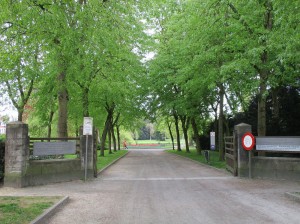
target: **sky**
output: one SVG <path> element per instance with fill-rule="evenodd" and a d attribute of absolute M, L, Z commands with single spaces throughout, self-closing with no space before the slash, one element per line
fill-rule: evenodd
<path fill-rule="evenodd" d="M 8 115 L 10 119 L 10 121 L 16 121 L 18 116 L 17 110 L 14 108 L 15 107 L 6 101 L 8 100 L 5 100 L 5 96 L 0 96 L 0 116 Z"/>

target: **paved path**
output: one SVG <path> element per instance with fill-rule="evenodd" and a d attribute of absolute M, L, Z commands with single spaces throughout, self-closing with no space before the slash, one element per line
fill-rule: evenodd
<path fill-rule="evenodd" d="M 300 182 L 253 180 L 234 178 L 224 171 L 220 171 L 164 152 L 160 150 L 132 150 L 129 154 L 103 173 L 100 178 L 85 183 L 79 181 L 20 189 L 4 188 L 0 189 L 0 195 L 66 195 L 70 196 L 71 201 L 48 222 L 52 224 L 70 223 L 75 224 L 91 224 L 95 223 L 104 224 L 174 224 L 215 223 L 219 224 L 276 223 L 300 224 L 300 204 L 287 199 L 283 194 L 287 191 L 300 191 Z"/>

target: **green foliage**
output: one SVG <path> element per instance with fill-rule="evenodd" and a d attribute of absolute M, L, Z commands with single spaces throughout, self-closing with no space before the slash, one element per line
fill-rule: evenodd
<path fill-rule="evenodd" d="M 105 114 L 104 105 L 112 103 L 116 104 L 116 112 L 122 112 L 122 121 L 124 126 L 129 126 L 132 122 L 124 122 L 142 114 L 141 107 L 144 94 L 142 90 L 144 70 L 140 60 L 144 52 L 144 45 L 147 41 L 147 37 L 143 30 L 143 24 L 140 20 L 143 15 L 140 11 L 146 8 L 147 0 L 140 4 L 135 1 L 101 2 L 94 0 L 89 1 L 85 4 L 81 4 L 77 1 L 59 2 L 45 1 L 39 5 L 33 1 L 28 2 L 20 1 L 10 1 L 6 0 L 2 3 L 2 10 L 0 18 L 0 22 L 2 29 L 0 65 L 1 82 L 5 84 L 4 92 L 11 90 L 10 98 L 21 113 L 27 102 L 23 98 L 23 94 L 30 88 L 31 80 L 35 86 L 32 97 L 28 104 L 34 109 L 25 111 L 26 115 L 25 119 L 30 119 L 30 123 L 40 125 L 40 131 L 35 128 L 31 132 L 43 133 L 47 132 L 47 127 L 57 122 L 57 115 L 58 107 L 57 100 L 58 92 L 62 87 L 57 81 L 58 74 L 65 73 L 66 77 L 65 83 L 68 93 L 69 124 L 70 132 L 74 133 L 82 123 L 82 117 L 88 113 L 94 118 L 96 126 L 101 127 L 105 120 Z M 55 113 L 53 119 L 49 116 L 53 112 Z"/>
<path fill-rule="evenodd" d="M 5 142 L 6 136 L 5 134 L 0 134 L 0 142 Z"/>
<path fill-rule="evenodd" d="M 252 97 L 259 94 L 265 97 L 269 88 L 284 85 L 298 85 L 297 78 L 299 74 L 299 38 L 299 10 L 300 4 L 296 1 L 287 2 L 282 0 L 270 1 L 249 1 L 245 2 L 236 0 L 228 1 L 214 1 L 210 0 L 200 1 L 193 0 L 180 2 L 175 7 L 172 3 L 166 4 L 166 11 L 159 11 L 164 15 L 159 18 L 160 32 L 154 37 L 158 39 L 157 54 L 154 60 L 149 63 L 152 100 L 155 108 L 159 108 L 161 114 L 169 115 L 170 110 L 174 109 L 180 114 L 185 114 L 203 119 L 214 110 L 219 101 L 218 92 L 218 85 L 222 83 L 225 90 L 228 107 L 224 109 L 226 113 L 235 113 L 245 110 L 249 104 Z M 267 85 L 266 90 L 261 89 L 261 85 Z"/>
<path fill-rule="evenodd" d="M 11 100 L 20 113 L 25 113 L 36 133 L 45 135 L 49 127 L 55 128 L 59 116 L 57 99 L 59 90 L 64 86 L 68 93 L 68 119 L 70 135 L 74 135 L 82 123 L 83 116 L 92 116 L 97 128 L 102 129 L 106 118 L 105 105 L 115 105 L 114 115 L 121 113 L 118 124 L 127 129 L 136 129 L 140 124 L 141 117 L 146 116 L 153 121 L 155 116 L 169 116 L 175 113 L 196 118 L 198 126 L 205 123 L 212 113 L 216 113 L 219 101 L 220 85 L 224 86 L 228 105 L 224 109 L 225 113 L 236 113 L 246 109 L 252 97 L 259 94 L 264 98 L 272 87 L 288 85 L 298 85 L 300 52 L 299 35 L 299 1 L 270 0 L 258 1 L 250 0 L 246 2 L 236 0 L 226 1 L 207 0 L 171 1 L 100 1 L 90 0 L 84 4 L 74 0 L 56 2 L 47 0 L 40 4 L 35 1 L 17 1 L 3 0 L 1 4 L 0 73 L 1 93 L 9 94 Z M 142 64 L 140 59 L 151 51 L 155 52 L 155 59 Z M 61 72 L 67 76 L 62 85 L 56 80 Z M 152 35 L 146 35 L 145 28 L 156 32 Z"/>

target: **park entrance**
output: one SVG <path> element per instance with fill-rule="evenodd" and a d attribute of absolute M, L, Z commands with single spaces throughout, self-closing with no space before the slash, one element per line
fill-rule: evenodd
<path fill-rule="evenodd" d="M 97 155 L 95 156 L 96 151 L 95 142 L 95 132 L 90 137 L 88 143 L 86 140 L 87 136 L 85 135 L 75 138 L 30 138 L 28 135 L 28 125 L 21 122 L 13 122 L 6 125 L 7 127 L 5 153 L 5 165 L 4 186 L 15 187 L 23 187 L 37 185 L 42 185 L 51 183 L 82 179 L 87 176 L 90 177 L 95 177 L 95 171 Z"/>
<path fill-rule="evenodd" d="M 251 133 L 251 126 L 246 124 L 240 124 L 235 126 L 233 136 L 225 137 L 225 149 L 226 169 L 235 176 L 250 178 L 282 179 L 300 181 L 300 137 L 256 137 L 256 147 L 251 151 L 246 151 L 242 145 L 242 138 L 245 133 Z"/>

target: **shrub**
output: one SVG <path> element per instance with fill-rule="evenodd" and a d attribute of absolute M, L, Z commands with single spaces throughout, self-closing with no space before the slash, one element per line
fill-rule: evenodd
<path fill-rule="evenodd" d="M 5 142 L 6 136 L 7 135 L 1 134 L 0 137 L 0 142 Z"/>

